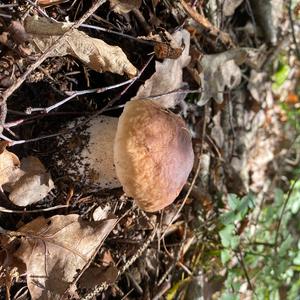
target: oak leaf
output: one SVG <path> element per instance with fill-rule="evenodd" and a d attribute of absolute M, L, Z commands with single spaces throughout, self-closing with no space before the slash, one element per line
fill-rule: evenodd
<path fill-rule="evenodd" d="M 99 247 L 116 224 L 116 219 L 108 219 L 97 222 L 90 222 L 81 220 L 79 215 L 73 214 L 69 215 L 57 215 L 48 219 L 41 216 L 17 230 L 23 236 L 21 239 L 21 245 L 14 255 L 25 263 L 27 268 L 27 283 L 32 299 L 49 299 L 53 300 L 60 299 L 68 289 L 78 274 L 89 262 Z"/>
<path fill-rule="evenodd" d="M 187 66 L 190 60 L 189 52 L 190 40 L 190 36 L 189 31 L 183 30 L 181 31 L 177 31 L 173 36 L 174 42 L 176 41 L 179 47 L 183 42 L 184 46 L 184 49 L 180 57 L 176 59 L 166 59 L 162 62 L 157 61 L 155 65 L 156 72 L 146 81 L 144 85 L 140 87 L 136 95 L 133 100 L 141 98 L 152 98 L 150 97 L 171 92 L 180 88 L 184 87 L 183 79 L 182 76 L 183 72 L 183 68 Z M 171 94 L 164 95 L 153 99 L 157 101 L 162 105 L 167 108 L 173 108 L 183 100 L 185 96 L 182 96 L 182 94 L 171 93 Z"/>
<path fill-rule="evenodd" d="M 0 188 L 6 183 L 11 181 L 14 175 L 13 175 L 15 170 L 17 169 L 20 164 L 20 162 L 17 156 L 13 153 L 7 150 L 6 151 L 7 142 L 0 142 Z"/>
<path fill-rule="evenodd" d="M 50 53 L 50 57 L 63 56 L 69 55 L 79 60 L 90 68 L 98 72 L 110 72 L 122 75 L 126 74 L 131 77 L 135 76 L 137 74 L 137 70 L 130 62 L 120 47 L 116 46 L 112 46 L 99 39 L 90 37 L 83 32 L 76 29 L 69 29 L 72 24 L 63 22 L 57 23 L 50 23 L 46 18 L 27 17 L 24 25 L 27 33 L 32 34 L 32 39 L 30 44 L 33 52 L 36 53 L 42 53 L 46 51 L 66 32 L 65 36 L 59 40 L 56 48 Z"/>

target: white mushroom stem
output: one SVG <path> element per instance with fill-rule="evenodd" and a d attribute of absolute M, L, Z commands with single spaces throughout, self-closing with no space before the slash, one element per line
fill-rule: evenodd
<path fill-rule="evenodd" d="M 65 140 L 60 143 L 60 145 L 66 156 L 59 161 L 59 167 L 64 170 L 71 179 L 76 183 L 82 183 L 86 189 L 90 191 L 95 190 L 108 189 L 120 187 L 121 185 L 118 179 L 117 180 L 113 159 L 113 145 L 118 123 L 118 118 L 109 117 L 100 115 L 96 117 L 87 123 L 87 127 L 85 129 L 70 136 L 65 137 Z M 74 126 L 73 122 L 67 126 L 70 127 Z"/>

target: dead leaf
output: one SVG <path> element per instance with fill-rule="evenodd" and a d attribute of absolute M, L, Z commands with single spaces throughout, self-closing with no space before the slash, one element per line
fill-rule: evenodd
<path fill-rule="evenodd" d="M 78 283 L 78 284 L 80 288 L 91 289 L 96 286 L 100 285 L 104 282 L 108 283 L 106 284 L 111 284 L 115 282 L 117 278 L 118 274 L 118 270 L 115 266 L 101 267 L 101 268 L 94 266 L 90 266 L 86 271 L 80 279 Z"/>
<path fill-rule="evenodd" d="M 11 23 L 9 27 L 8 26 L 8 30 L 12 38 L 17 44 L 21 44 L 25 42 L 30 40 L 30 36 L 25 30 L 25 29 L 22 24 L 18 21 L 11 21 Z"/>
<path fill-rule="evenodd" d="M 129 61 L 120 47 L 108 45 L 103 41 L 89 36 L 83 32 L 75 29 L 69 30 L 71 23 L 50 23 L 47 19 L 43 18 L 27 17 L 25 23 L 25 28 L 28 34 L 30 32 L 33 36 L 30 46 L 35 53 L 41 53 L 47 50 L 53 43 L 57 41 L 64 32 L 69 31 L 60 41 L 55 49 L 50 54 L 51 57 L 70 55 L 73 57 L 78 59 L 90 68 L 98 72 L 110 72 L 123 75 L 124 73 L 131 77 L 135 76 L 137 74 L 137 70 Z"/>
<path fill-rule="evenodd" d="M 35 174 L 27 173 L 21 177 L 15 184 L 12 191 L 9 196 L 10 201 L 12 201 L 15 205 L 22 206 L 26 206 L 37 202 L 41 200 L 46 197 L 49 192 L 54 188 L 54 184 L 49 173 Z"/>
<path fill-rule="evenodd" d="M 48 219 L 40 217 L 20 228 L 18 232 L 25 235 L 21 239 L 21 245 L 14 255 L 19 258 L 26 264 L 27 270 L 27 283 L 32 299 L 49 299 L 53 300 L 60 299 L 61 297 L 69 287 L 80 270 L 82 270 L 87 264 L 100 244 L 101 245 L 116 223 L 116 219 L 110 219 L 99 222 L 89 222 L 81 220 L 75 213 L 70 215 L 57 215 Z"/>
<path fill-rule="evenodd" d="M 224 16 L 228 17 L 233 15 L 236 9 L 243 1 L 244 0 L 224 0 L 222 7 L 223 7 L 223 12 Z"/>
<path fill-rule="evenodd" d="M 155 67 L 156 71 L 145 83 L 138 91 L 137 95 L 133 99 L 133 100 L 141 98 L 150 98 L 153 96 L 167 93 L 178 89 L 183 87 L 184 85 L 182 77 L 183 68 L 187 66 L 190 60 L 189 52 L 190 40 L 190 34 L 185 30 L 178 31 L 172 36 L 179 46 L 183 42 L 185 47 L 180 57 L 176 59 L 165 59 L 162 63 L 157 61 Z M 175 107 L 180 101 L 184 99 L 185 96 L 174 93 L 172 94 L 166 95 L 153 99 L 160 103 L 163 107 L 170 108 Z"/>
<path fill-rule="evenodd" d="M 282 25 L 280 21 L 284 13 L 284 5 L 285 1 L 281 0 L 265 0 L 267 1 L 250 0 L 251 8 L 253 12 L 255 19 L 263 32 L 266 40 L 274 45 L 277 43 L 278 37 L 277 37 L 280 29 Z"/>
<path fill-rule="evenodd" d="M 5 191 L 10 192 L 9 198 L 15 205 L 22 206 L 26 206 L 37 202 L 43 199 L 54 188 L 54 184 L 49 173 L 47 173 L 45 168 L 39 159 L 32 156 L 21 159 L 21 164 L 20 168 L 14 170 L 13 176 L 9 182 L 3 186 Z"/>
<path fill-rule="evenodd" d="M 208 55 L 204 55 L 200 62 L 200 67 L 201 71 L 200 76 L 201 85 L 203 90 L 200 99 L 197 104 L 201 106 L 205 105 L 212 97 L 217 103 L 223 103 L 223 93 L 226 87 L 230 89 L 234 88 L 238 86 L 241 80 L 241 72 L 239 66 L 246 61 L 247 57 L 247 51 L 243 49 L 232 49 L 219 54 Z"/>
<path fill-rule="evenodd" d="M 110 0 L 110 5 L 114 12 L 121 14 L 125 14 L 130 12 L 131 10 L 135 9 L 139 9 L 140 5 L 141 7 L 142 0 Z"/>
<path fill-rule="evenodd" d="M 14 171 L 19 167 L 20 163 L 20 162 L 17 156 L 13 153 L 5 149 L 8 143 L 4 141 L 1 142 L 0 143 L 0 188 L 6 183 L 11 181 L 13 177 Z"/>

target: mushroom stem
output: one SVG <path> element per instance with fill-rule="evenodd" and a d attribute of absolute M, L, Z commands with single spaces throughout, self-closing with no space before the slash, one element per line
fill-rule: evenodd
<path fill-rule="evenodd" d="M 101 115 L 94 118 L 87 123 L 87 127 L 83 130 L 66 138 L 61 145 L 65 155 L 60 161 L 60 166 L 75 183 L 83 183 L 85 190 L 90 191 L 122 187 L 116 176 L 113 154 L 113 145 L 118 123 L 118 118 L 115 118 Z M 74 124 L 72 123 L 67 126 L 74 126 Z"/>

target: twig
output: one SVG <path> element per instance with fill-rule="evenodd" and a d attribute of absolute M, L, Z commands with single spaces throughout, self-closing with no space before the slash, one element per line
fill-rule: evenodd
<path fill-rule="evenodd" d="M 188 4 L 183 0 L 180 0 L 180 3 L 183 8 L 188 15 L 202 27 L 215 37 L 220 39 L 225 46 L 229 46 L 230 48 L 235 47 L 234 43 L 233 42 L 228 34 L 222 31 L 212 24 L 208 19 L 201 15 Z"/>
<path fill-rule="evenodd" d="M 31 114 L 32 112 L 41 111 L 45 113 L 48 113 L 54 109 L 57 108 L 62 105 L 74 98 L 82 95 L 94 93 L 102 93 L 109 90 L 117 88 L 130 83 L 136 79 L 136 77 L 121 83 L 101 88 L 97 88 L 85 90 L 77 91 L 72 91 L 70 96 L 55 104 L 51 106 L 44 108 L 28 108 L 26 111 L 27 114 Z"/>
<path fill-rule="evenodd" d="M 275 240 L 274 245 L 275 243 L 275 251 L 277 254 L 278 250 L 278 244 L 279 232 L 280 228 L 287 205 L 292 193 L 294 190 L 296 184 L 299 180 L 300 178 L 299 176 L 293 183 L 289 190 L 283 206 L 279 220 L 276 230 Z"/>
<path fill-rule="evenodd" d="M 0 138 L 5 139 L 3 140 L 9 141 L 10 145 L 11 146 L 31 142 L 35 142 L 43 139 L 60 136 L 75 130 L 83 126 L 97 116 L 101 114 L 113 105 L 130 87 L 141 75 L 149 64 L 153 58 L 154 56 L 152 55 L 144 66 L 135 78 L 130 82 L 126 88 L 110 101 L 101 109 L 82 122 L 79 123 L 75 126 L 73 128 L 61 130 L 60 132 L 35 138 L 24 140 L 20 140 L 18 141 L 12 140 L 4 136 L 0 133 Z"/>
<path fill-rule="evenodd" d="M 34 70 L 40 66 L 43 61 L 49 57 L 51 53 L 58 45 L 65 36 L 73 29 L 77 28 L 89 18 L 102 4 L 106 2 L 106 0 L 98 0 L 93 3 L 93 4 L 89 10 L 73 25 L 62 35 L 38 58 L 37 61 L 32 64 L 28 67 L 26 72 L 16 80 L 14 84 L 3 92 L 1 96 L 0 105 L 7 101 L 8 98 L 12 95 L 14 91 L 18 89 L 26 79 Z"/>
<path fill-rule="evenodd" d="M 289 0 L 288 9 L 289 20 L 291 25 L 292 36 L 293 42 L 295 44 L 296 52 L 295 50 L 298 60 L 300 60 L 300 52 L 297 41 L 296 36 L 294 24 L 292 8 L 292 0 Z"/>
<path fill-rule="evenodd" d="M 30 213 L 37 213 L 49 211 L 55 210 L 57 209 L 69 207 L 69 205 L 58 205 L 53 207 L 40 209 L 30 210 L 13 210 L 7 209 L 3 207 L 0 207 L 0 212 L 7 213 L 15 213 L 19 214 Z"/>
<path fill-rule="evenodd" d="M 243 259 L 241 252 L 241 251 L 239 248 L 236 254 L 236 257 L 238 261 L 241 266 L 247 281 L 249 287 L 252 292 L 256 295 L 255 291 L 252 284 L 249 276 L 245 265 Z"/>
<path fill-rule="evenodd" d="M 118 277 L 122 275 L 144 252 L 153 240 L 156 234 L 157 229 L 157 225 L 153 230 L 152 232 L 143 244 L 136 252 L 136 254 L 129 259 L 121 268 L 118 272 Z M 102 292 L 106 290 L 109 286 L 108 282 L 104 282 L 100 285 L 95 287 L 92 292 L 89 293 L 82 298 L 82 300 L 90 300 L 97 296 Z"/>

